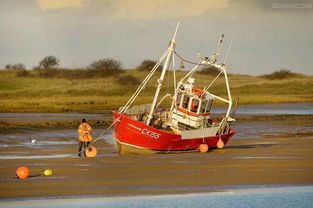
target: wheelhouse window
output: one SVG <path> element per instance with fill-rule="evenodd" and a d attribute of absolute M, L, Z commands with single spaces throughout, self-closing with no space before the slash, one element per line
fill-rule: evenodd
<path fill-rule="evenodd" d="M 208 104 L 208 101 L 207 100 L 203 100 L 202 103 L 200 111 L 200 113 L 206 113 Z"/>
<path fill-rule="evenodd" d="M 180 106 L 182 98 L 182 93 L 180 92 L 178 92 L 176 100 L 176 105 L 179 106 Z"/>
<path fill-rule="evenodd" d="M 199 105 L 200 101 L 199 99 L 193 98 L 191 102 L 191 104 L 190 111 L 194 112 L 198 112 Z"/>
<path fill-rule="evenodd" d="M 183 103 L 182 101 L 182 107 L 186 109 L 188 109 L 189 102 L 190 98 L 188 96 L 184 95 L 183 96 L 183 101 L 182 99 Z"/>
<path fill-rule="evenodd" d="M 213 100 L 209 100 L 208 105 L 207 112 L 210 112 L 212 108 L 213 102 Z"/>
<path fill-rule="evenodd" d="M 213 104 L 213 100 L 203 100 L 201 106 L 200 113 L 206 113 L 210 112 Z"/>

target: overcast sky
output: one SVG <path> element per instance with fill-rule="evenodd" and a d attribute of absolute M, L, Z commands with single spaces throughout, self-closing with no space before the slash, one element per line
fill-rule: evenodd
<path fill-rule="evenodd" d="M 214 52 L 217 41 L 221 34 L 225 34 L 225 41 L 222 49 L 221 62 L 225 55 L 231 39 L 235 39 L 227 63 L 231 68 L 231 73 L 236 73 L 258 75 L 272 72 L 284 68 L 297 72 L 313 75 L 313 15 L 312 0 L 147 0 L 0 0 L 0 68 L 4 68 L 5 64 L 23 63 L 28 68 L 33 68 L 44 56 L 53 55 L 60 59 L 60 66 L 73 68 L 84 67 L 93 61 L 102 58 L 110 57 L 121 61 L 124 68 L 133 68 L 137 66 L 145 59 L 157 59 L 162 54 L 174 32 L 177 21 L 181 23 L 177 38 L 177 51 L 186 58 L 196 61 L 198 52 L 203 56 L 209 56 Z"/>

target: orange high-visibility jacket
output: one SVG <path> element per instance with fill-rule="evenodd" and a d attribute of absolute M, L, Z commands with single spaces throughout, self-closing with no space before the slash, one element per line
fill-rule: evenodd
<path fill-rule="evenodd" d="M 87 123 L 83 123 L 79 126 L 78 130 L 79 140 L 83 142 L 88 142 L 92 141 L 92 139 L 91 134 L 90 134 L 92 130 L 90 125 Z"/>

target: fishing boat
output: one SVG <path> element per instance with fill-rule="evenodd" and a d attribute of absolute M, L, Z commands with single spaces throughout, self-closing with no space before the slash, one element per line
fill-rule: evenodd
<path fill-rule="evenodd" d="M 176 35 L 180 24 L 178 24 L 168 47 L 155 65 L 125 105 L 113 112 L 114 137 L 118 146 L 118 150 L 120 154 L 131 153 L 139 154 L 152 153 L 170 153 L 190 151 L 199 151 L 206 152 L 210 149 L 215 148 L 222 148 L 229 140 L 234 135 L 235 131 L 230 127 L 231 123 L 235 121 L 233 117 L 236 109 L 233 104 L 227 74 L 226 60 L 222 63 L 217 63 L 217 58 L 220 54 L 220 47 L 223 41 L 224 35 L 219 39 L 216 51 L 211 57 L 199 57 L 201 61 L 195 62 L 189 61 L 185 59 L 175 51 L 176 41 Z M 186 62 L 195 66 L 181 79 L 176 81 L 175 70 L 173 66 L 173 81 L 174 85 L 173 94 L 167 94 L 160 98 L 160 92 L 164 83 L 164 79 L 168 70 L 175 57 L 179 58 L 181 63 Z M 133 105 L 134 102 L 159 68 L 161 68 L 160 76 L 157 80 L 157 85 L 153 99 L 151 103 L 142 105 Z M 219 73 L 211 82 L 208 86 L 196 87 L 196 81 L 193 76 L 197 70 L 204 66 L 217 69 Z M 211 87 L 219 77 L 225 79 L 225 87 L 227 91 L 227 99 L 219 96 L 210 91 Z M 213 118 L 211 114 L 213 104 L 216 99 L 226 104 L 226 113 L 221 116 L 219 120 Z M 170 104 L 166 107 L 160 107 L 165 98 L 171 99 Z M 229 48 L 226 57 L 228 56 L 230 48 Z"/>

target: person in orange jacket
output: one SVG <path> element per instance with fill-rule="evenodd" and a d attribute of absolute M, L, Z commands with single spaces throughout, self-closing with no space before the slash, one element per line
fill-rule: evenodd
<path fill-rule="evenodd" d="M 87 123 L 86 119 L 82 119 L 82 122 L 78 128 L 79 142 L 78 155 L 80 158 L 82 150 L 82 149 L 84 150 L 90 143 L 92 141 L 92 137 L 91 134 L 92 130 L 91 126 Z"/>

